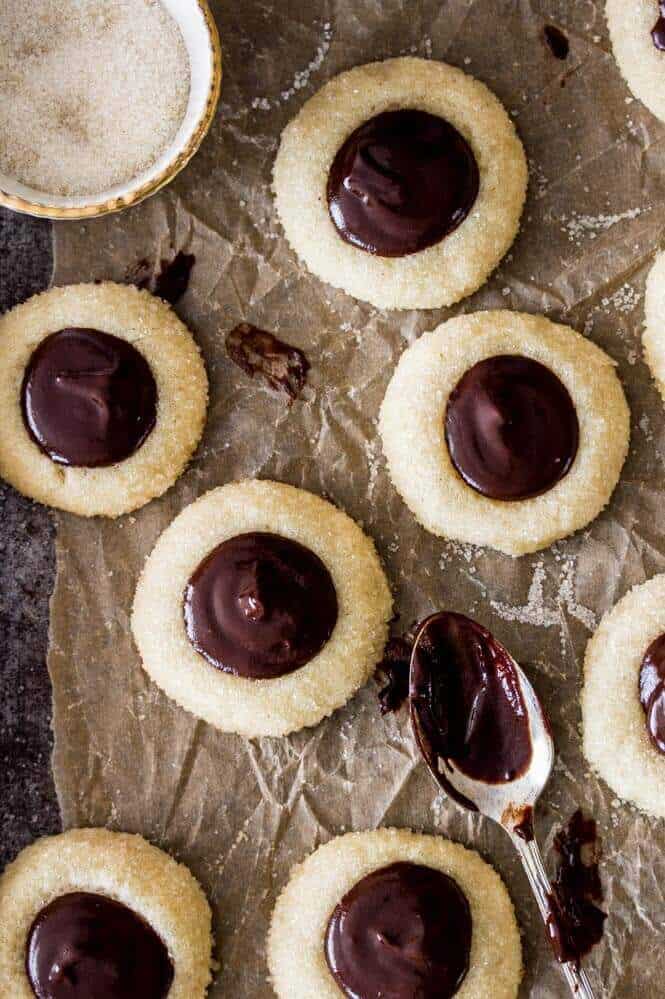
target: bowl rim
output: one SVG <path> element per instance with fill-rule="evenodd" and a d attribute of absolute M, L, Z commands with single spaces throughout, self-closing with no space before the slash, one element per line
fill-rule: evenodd
<path fill-rule="evenodd" d="M 0 188 L 0 207 L 35 217 L 54 220 L 92 219 L 124 210 L 137 204 L 156 193 L 171 182 L 184 168 L 197 152 L 213 121 L 220 97 L 222 76 L 222 53 L 219 32 L 209 4 L 208 0 L 194 0 L 205 19 L 211 47 L 212 65 L 210 85 L 205 109 L 196 128 L 186 144 L 168 165 L 157 175 L 136 189 L 130 189 L 103 202 L 68 207 L 56 206 L 45 201 L 35 201 L 7 192 Z"/>

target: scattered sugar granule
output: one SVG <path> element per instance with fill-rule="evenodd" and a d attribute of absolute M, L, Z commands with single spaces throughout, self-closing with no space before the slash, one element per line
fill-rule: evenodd
<path fill-rule="evenodd" d="M 626 314 L 633 312 L 640 302 L 642 295 L 630 284 L 626 283 L 610 295 L 601 299 L 601 305 L 605 310 L 609 310 Z"/>
<path fill-rule="evenodd" d="M 254 98 L 251 105 L 254 110 L 268 111 L 272 108 L 270 102 L 265 96 L 260 98 Z"/>
<path fill-rule="evenodd" d="M 562 228 L 570 241 L 579 245 L 582 237 L 587 236 L 594 240 L 598 233 L 608 230 L 622 221 L 633 220 L 649 210 L 637 207 L 620 213 L 612 214 L 585 215 L 574 212 L 568 217 L 562 216 Z"/>
<path fill-rule="evenodd" d="M 172 142 L 185 115 L 190 91 L 189 57 L 178 24 L 157 0 L 60 0 L 56 3 L 42 0 L 0 0 L 0 171 L 47 194 L 78 196 L 99 194 L 112 186 L 128 182 L 155 163 Z"/>
<path fill-rule="evenodd" d="M 545 601 L 544 592 L 544 585 L 546 578 L 544 564 L 539 561 L 533 566 L 534 570 L 525 605 L 511 605 L 505 602 L 492 600 L 491 607 L 503 620 L 512 621 L 543 627 L 550 627 L 559 623 L 559 616 L 557 612 L 548 608 Z"/>
<path fill-rule="evenodd" d="M 549 181 L 542 167 L 533 160 L 529 160 L 529 176 L 535 188 L 537 199 L 541 199 L 546 194 L 549 187 Z"/>
<path fill-rule="evenodd" d="M 651 429 L 651 426 L 648 415 L 644 414 L 639 421 L 639 425 L 640 429 L 648 441 L 651 442 L 653 439 L 653 433 Z"/>
<path fill-rule="evenodd" d="M 578 602 L 575 589 L 575 582 L 576 564 L 574 558 L 567 558 L 562 561 L 559 591 L 559 599 L 563 604 L 570 615 L 584 625 L 588 631 L 593 632 L 597 626 L 597 620 L 595 614 L 588 608 Z"/>
<path fill-rule="evenodd" d="M 526 604 L 514 606 L 500 601 L 491 600 L 491 607 L 503 619 L 547 628 L 564 624 L 558 608 L 549 607 L 545 597 L 544 587 L 547 577 L 544 562 L 539 560 L 533 566 L 533 573 Z M 575 561 L 571 558 L 562 560 L 558 591 L 558 605 L 590 631 L 596 630 L 596 618 L 592 611 L 577 602 L 575 592 Z"/>
<path fill-rule="evenodd" d="M 254 110 L 267 111 L 280 106 L 280 104 L 288 102 L 296 93 L 308 85 L 311 75 L 317 72 L 321 67 L 330 50 L 333 34 L 332 26 L 329 22 L 325 22 L 322 27 L 322 34 L 319 46 L 313 58 L 305 68 L 296 73 L 290 86 L 281 92 L 279 99 L 271 100 L 266 97 L 258 97 L 253 99 L 251 105 Z"/>

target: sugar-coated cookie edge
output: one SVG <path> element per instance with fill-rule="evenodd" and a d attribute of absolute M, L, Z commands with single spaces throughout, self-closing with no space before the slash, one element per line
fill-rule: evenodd
<path fill-rule="evenodd" d="M 517 233 L 526 195 L 528 174 L 525 152 L 511 119 L 496 96 L 480 81 L 445 63 L 411 57 L 403 57 L 360 66 L 336 76 L 311 98 L 284 130 L 272 175 L 276 207 L 289 243 L 308 269 L 321 279 L 383 309 L 421 309 L 448 306 L 476 290 L 486 280 L 508 250 Z M 336 152 L 353 130 L 370 117 L 395 107 L 416 107 L 444 117 L 462 133 L 473 149 L 480 168 L 481 184 L 476 204 L 461 226 L 437 245 L 403 258 L 387 258 L 371 255 L 343 241 L 329 218 L 326 195 L 327 176 Z"/>
<path fill-rule="evenodd" d="M 628 451 L 630 422 L 628 406 L 611 357 L 570 328 L 538 316 L 504 310 L 483 312 L 454 318 L 422 336 L 403 353 L 389 384 L 380 411 L 379 426 L 391 481 L 421 524 L 434 534 L 469 543 L 489 546 L 513 556 L 537 551 L 589 524 L 609 502 Z M 445 413 L 448 397 L 465 371 L 482 359 L 501 353 L 526 355 L 548 366 L 566 386 L 575 404 L 580 425 L 580 440 L 577 457 L 569 473 L 544 495 L 522 501 L 502 502 L 485 497 L 466 484 L 453 466 L 445 440 Z"/>
<path fill-rule="evenodd" d="M 665 54 L 657 49 L 652 41 L 651 32 L 658 17 L 658 7 L 655 0 L 606 0 L 606 16 L 613 52 L 620 72 L 632 93 L 660 120 L 665 121 Z"/>
<path fill-rule="evenodd" d="M 184 509 L 162 534 L 146 562 L 136 590 L 131 627 L 145 669 L 166 694 L 190 712 L 222 730 L 250 736 L 281 735 L 316 724 L 344 704 L 368 680 L 382 654 L 392 613 L 392 595 L 373 542 L 349 516 L 328 502 L 302 489 L 266 480 L 246 480 L 215 488 Z M 187 637 L 182 606 L 186 583 L 202 559 L 223 540 L 253 530 L 268 531 L 292 538 L 314 551 L 329 569 L 338 594 L 339 616 L 331 638 L 313 660 L 293 673 L 271 680 L 253 680 L 226 673 L 210 665 L 193 647 Z"/>
<path fill-rule="evenodd" d="M 645 327 L 643 333 L 643 345 L 645 358 L 662 398 L 665 402 L 665 252 L 660 252 L 656 257 L 646 281 L 645 300 Z"/>
<path fill-rule="evenodd" d="M 41 293 L 0 317 L 0 420 L 4 426 L 0 441 L 0 476 L 24 494 L 40 502 L 78 515 L 115 517 L 138 508 L 170 488 L 182 472 L 198 444 L 204 428 L 208 399 L 208 381 L 201 354 L 190 332 L 167 303 L 133 287 L 109 282 L 63 286 Z M 80 468 L 57 465 L 37 446 L 24 425 L 20 401 L 24 370 L 35 347 L 49 334 L 63 328 L 75 326 L 100 329 L 131 342 L 147 359 L 158 387 L 157 424 L 142 446 L 125 461 L 103 468 Z"/>
<path fill-rule="evenodd" d="M 587 646 L 584 667 L 584 684 L 581 694 L 584 754 L 592 767 L 620 798 L 631 801 L 643 811 L 658 817 L 665 817 L 665 758 L 651 743 L 646 729 L 644 712 L 639 699 L 639 669 L 645 652 L 652 641 L 665 631 L 665 573 L 632 588 L 603 618 Z"/>
<path fill-rule="evenodd" d="M 0 878 L 0 995 L 20 999 L 35 999 L 25 971 L 25 943 L 32 922 L 42 908 L 55 898 L 72 891 L 87 891 L 106 895 L 128 906 L 151 925 L 166 944 L 174 967 L 174 979 L 168 999 L 203 999 L 211 979 L 212 946 L 211 911 L 201 887 L 187 868 L 139 836 L 99 829 L 78 829 L 40 839 L 22 851 Z"/>
<path fill-rule="evenodd" d="M 268 938 L 268 961 L 273 986 L 279 999 L 339 999 L 339 990 L 327 967 L 324 951 L 325 930 L 334 907 L 358 880 L 375 870 L 399 861 L 418 863 L 443 871 L 457 881 L 469 900 L 473 922 L 472 950 L 469 972 L 456 995 L 456 999 L 512 999 L 517 996 L 523 972 L 520 935 L 512 902 L 501 877 L 477 852 L 443 838 L 414 833 L 407 829 L 389 829 L 351 833 L 336 838 L 316 850 L 301 864 L 295 867 L 275 906 Z"/>

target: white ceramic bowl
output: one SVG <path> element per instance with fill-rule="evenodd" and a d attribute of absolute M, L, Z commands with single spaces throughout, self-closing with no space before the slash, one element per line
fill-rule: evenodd
<path fill-rule="evenodd" d="M 51 219 L 90 218 L 125 209 L 153 194 L 171 181 L 195 154 L 212 122 L 220 94 L 222 70 L 221 48 L 217 28 L 207 0 L 160 0 L 179 25 L 189 56 L 191 71 L 191 86 L 187 111 L 174 140 L 153 165 L 125 184 L 115 186 L 94 196 L 64 197 L 48 194 L 27 186 L 0 172 L 0 205 L 19 212 Z"/>

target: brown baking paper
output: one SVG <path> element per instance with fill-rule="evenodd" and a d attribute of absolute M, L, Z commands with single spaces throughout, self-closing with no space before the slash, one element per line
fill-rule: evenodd
<path fill-rule="evenodd" d="M 176 488 L 134 515 L 112 522 L 58 516 L 58 577 L 52 608 L 50 667 L 54 687 L 55 777 L 65 826 L 100 825 L 140 832 L 187 863 L 201 881 L 214 909 L 220 968 L 210 996 L 270 997 L 264 945 L 271 910 L 292 866 L 321 843 L 343 832 L 393 824 L 451 836 L 479 849 L 500 870 L 514 899 L 523 933 L 526 974 L 522 995 L 542 999 L 568 995 L 512 847 L 499 828 L 464 813 L 437 791 L 418 758 L 405 716 L 380 717 L 374 683 L 319 727 L 282 739 L 247 740 L 217 732 L 171 703 L 142 672 L 128 629 L 132 595 L 143 560 L 175 513 L 210 488 L 244 476 L 273 477 L 331 497 L 374 536 L 394 587 L 401 628 L 439 606 L 464 611 L 489 626 L 526 666 L 553 721 L 559 758 L 537 816 L 537 834 L 551 868 L 553 832 L 580 805 L 597 817 L 603 838 L 607 923 L 604 939 L 588 963 L 599 995 L 652 998 L 665 995 L 658 950 L 663 941 L 665 825 L 634 812 L 589 773 L 580 749 L 578 692 L 585 644 L 598 619 L 629 587 L 665 569 L 665 425 L 662 406 L 640 354 L 644 280 L 665 221 L 665 130 L 627 91 L 611 55 L 600 2 L 513 0 L 246 0 L 241 5 L 215 4 L 225 52 L 223 99 L 213 131 L 193 163 L 165 193 L 123 216 L 56 227 L 56 283 L 122 278 L 139 258 L 158 259 L 180 249 L 197 255 L 190 288 L 177 307 L 202 346 L 211 380 L 211 410 L 202 446 Z M 531 182 L 522 231 L 510 254 L 483 290 L 450 312 L 382 313 L 322 284 L 299 265 L 282 237 L 270 196 L 271 168 L 281 130 L 309 96 L 335 73 L 361 63 L 407 52 L 448 61 L 478 76 L 498 94 L 512 114 L 529 153 Z M 388 480 L 376 431 L 377 410 L 397 359 L 407 344 L 451 314 L 489 308 L 537 310 L 581 330 L 615 358 L 633 411 L 631 453 L 609 509 L 585 531 L 538 555 L 518 560 L 431 537 L 416 524 Z M 256 322 L 305 350 L 312 365 L 306 397 L 291 406 L 232 365 L 224 350 L 224 333 L 241 320 Z M 560 24 L 572 40 L 568 61 L 554 59 L 541 37 L 546 23 Z"/>

